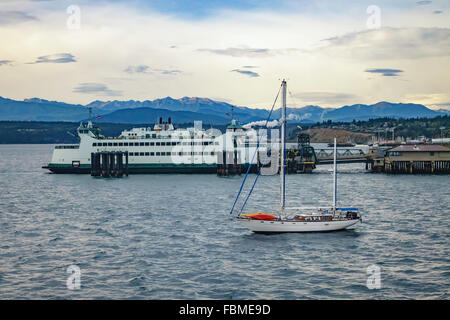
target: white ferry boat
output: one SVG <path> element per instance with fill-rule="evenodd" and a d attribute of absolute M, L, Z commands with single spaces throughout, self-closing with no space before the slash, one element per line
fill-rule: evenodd
<path fill-rule="evenodd" d="M 54 150 L 51 162 L 43 168 L 55 173 L 91 173 L 91 158 L 95 153 L 110 152 L 119 152 L 127 155 L 127 166 L 129 173 L 216 173 L 218 163 L 234 161 L 240 164 L 242 170 L 246 170 L 250 161 L 257 163 L 259 159 L 250 159 L 256 147 L 256 143 L 247 129 L 243 128 L 234 118 L 224 134 L 216 129 L 203 130 L 200 124 L 193 128 L 175 129 L 170 118 L 164 123 L 161 117 L 154 127 L 134 128 L 130 130 L 124 130 L 119 137 L 106 137 L 100 134 L 100 129 L 90 121 L 85 125 L 81 123 L 77 130 L 80 141 L 78 145 L 57 145 Z"/>

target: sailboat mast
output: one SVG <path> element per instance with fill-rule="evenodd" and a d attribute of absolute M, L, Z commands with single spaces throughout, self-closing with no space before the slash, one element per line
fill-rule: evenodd
<path fill-rule="evenodd" d="M 286 162 L 285 156 L 286 138 L 286 89 L 287 85 L 285 79 L 282 82 L 282 106 L 281 129 L 281 169 L 280 173 L 281 181 L 281 190 L 280 197 L 281 195 L 280 204 L 280 218 L 283 213 L 285 206 L 285 184 Z"/>
<path fill-rule="evenodd" d="M 334 166 L 333 171 L 333 209 L 334 213 L 336 211 L 337 201 L 337 149 L 336 136 L 334 139 L 334 155 L 333 162 Z"/>

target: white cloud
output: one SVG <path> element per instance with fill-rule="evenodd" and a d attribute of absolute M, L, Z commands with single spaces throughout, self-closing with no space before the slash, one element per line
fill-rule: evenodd
<path fill-rule="evenodd" d="M 102 96 L 120 96 L 122 92 L 114 90 L 111 90 L 107 85 L 99 83 L 80 83 L 78 86 L 73 89 L 74 92 L 86 94 L 94 94 Z"/>
<path fill-rule="evenodd" d="M 22 11 L 0 11 L 0 25 L 14 25 L 20 23 L 39 20 L 34 16 L 32 15 Z"/>
<path fill-rule="evenodd" d="M 450 28 L 384 28 L 377 30 L 369 30 L 354 32 L 324 40 L 327 44 L 318 50 L 329 54 L 368 60 L 416 59 L 446 56 L 450 56 Z"/>
<path fill-rule="evenodd" d="M 76 62 L 75 58 L 72 54 L 68 53 L 60 53 L 56 54 L 48 55 L 38 57 L 35 61 L 30 64 L 45 63 L 67 63 Z"/>
<path fill-rule="evenodd" d="M 301 100 L 302 103 L 307 104 L 319 105 L 320 106 L 337 105 L 349 103 L 354 102 L 358 100 L 357 96 L 353 94 L 332 92 L 299 92 L 292 95 L 295 96 L 294 97 Z"/>

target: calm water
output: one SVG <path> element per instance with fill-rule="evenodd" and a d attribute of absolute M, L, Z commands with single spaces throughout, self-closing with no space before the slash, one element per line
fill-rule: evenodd
<path fill-rule="evenodd" d="M 135 175 L 121 179 L 96 179 L 86 175 L 53 175 L 40 168 L 51 159 L 51 145 L 1 145 L 0 153 L 0 299 L 36 299 L 123 298 L 146 299 L 323 299 L 335 298 L 350 299 L 412 298 L 449 299 L 450 277 L 449 233 L 450 176 L 398 176 L 366 173 L 362 164 L 340 165 L 339 188 L 340 204 L 362 207 L 363 223 L 355 230 L 321 234 L 295 234 L 257 235 L 239 226 L 228 213 L 243 177 L 221 178 L 211 175 Z M 310 175 L 290 175 L 287 180 L 287 195 L 291 205 L 308 205 L 329 204 L 331 197 L 331 179 L 328 166 L 323 166 Z M 247 208 L 259 209 L 277 206 L 279 187 L 277 177 L 262 177 Z M 81 267 L 81 290 L 71 291 L 66 288 L 67 267 L 73 263 Z M 381 268 L 381 289 L 369 290 L 366 285 L 368 266 L 374 264 Z"/>

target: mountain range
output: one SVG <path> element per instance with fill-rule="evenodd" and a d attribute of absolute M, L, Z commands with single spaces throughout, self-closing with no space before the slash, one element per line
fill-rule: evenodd
<path fill-rule="evenodd" d="M 169 97 L 161 99 L 140 101 L 131 100 L 125 101 L 94 101 L 86 105 L 72 104 L 36 98 L 27 99 L 20 101 L 0 97 L 0 120 L 19 121 L 86 121 L 89 116 L 88 108 L 92 108 L 95 122 L 124 123 L 137 124 L 156 122 L 159 117 L 167 118 L 171 117 L 174 123 L 191 123 L 196 120 L 200 120 L 207 124 L 225 124 L 230 122 L 232 112 L 234 117 L 242 123 L 247 123 L 268 119 L 269 110 L 234 106 L 225 102 L 215 101 L 207 98 L 187 97 L 176 99 Z M 395 118 L 402 118 L 433 117 L 450 114 L 450 110 L 432 110 L 420 104 L 379 102 L 371 105 L 359 104 L 345 106 L 334 109 L 311 105 L 299 108 L 287 108 L 288 121 L 293 122 L 313 123 L 331 120 L 346 122 L 356 120 L 365 120 L 384 117 Z M 271 115 L 271 119 L 279 119 L 281 115 L 281 109 L 275 109 Z"/>

